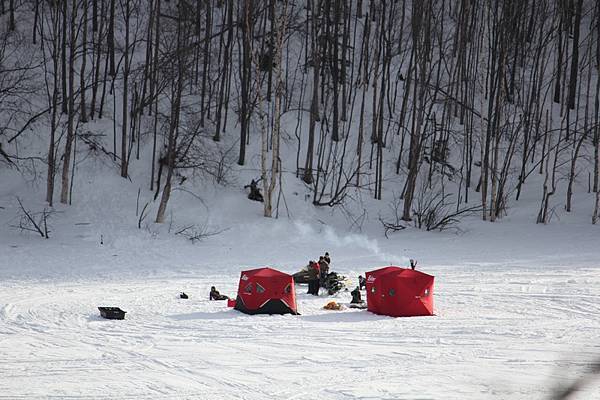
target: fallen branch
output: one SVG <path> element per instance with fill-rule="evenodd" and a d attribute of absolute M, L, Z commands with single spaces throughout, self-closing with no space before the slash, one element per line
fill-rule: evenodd
<path fill-rule="evenodd" d="M 393 233 L 402 230 L 406 229 L 406 226 L 401 224 L 402 223 L 394 223 L 386 222 L 380 215 L 379 220 L 384 228 L 384 235 L 387 239 L 388 237 L 388 233 L 391 232 Z"/>
<path fill-rule="evenodd" d="M 17 197 L 18 202 L 22 213 L 21 218 L 18 225 L 9 225 L 12 227 L 20 229 L 22 231 L 29 231 L 37 233 L 43 238 L 49 239 L 48 218 L 52 213 L 45 208 L 40 214 L 40 218 L 39 221 L 36 221 L 33 214 L 28 210 L 24 206 L 21 200 Z"/>
<path fill-rule="evenodd" d="M 215 236 L 220 234 L 230 229 L 229 228 L 213 230 L 209 230 L 207 226 L 205 225 L 199 227 L 196 225 L 190 225 L 181 229 L 174 234 L 179 235 L 185 237 L 193 243 L 200 241 L 209 237 Z"/>

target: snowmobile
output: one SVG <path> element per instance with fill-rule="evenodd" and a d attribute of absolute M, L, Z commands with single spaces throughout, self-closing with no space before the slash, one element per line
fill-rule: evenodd
<path fill-rule="evenodd" d="M 299 272 L 295 273 L 292 275 L 295 283 L 308 283 L 309 278 L 309 274 L 308 267 L 303 267 Z"/>
<path fill-rule="evenodd" d="M 322 286 L 327 289 L 329 296 L 337 293 L 341 290 L 345 288 L 345 283 L 346 278 L 336 272 L 331 272 L 323 279 Z M 309 279 L 309 274 L 308 267 L 305 267 L 298 272 L 292 275 L 295 283 L 308 283 Z"/>
<path fill-rule="evenodd" d="M 333 295 L 345 288 L 345 283 L 346 277 L 339 274 L 335 272 L 330 272 L 323 280 L 322 287 L 326 288 L 328 292 L 328 295 Z"/>

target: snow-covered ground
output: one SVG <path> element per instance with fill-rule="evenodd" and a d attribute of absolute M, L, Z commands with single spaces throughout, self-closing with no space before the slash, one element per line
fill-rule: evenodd
<path fill-rule="evenodd" d="M 242 224 L 195 246 L 173 235 L 150 236 L 146 231 L 132 230 L 130 235 L 106 236 L 101 246 L 92 225 L 81 225 L 54 239 L 46 240 L 3 230 L 0 252 L 0 398 L 193 398 L 262 399 L 266 398 L 391 399 L 547 399 L 556 386 L 580 376 L 600 352 L 600 270 L 595 262 L 600 254 L 592 227 L 539 227 L 527 222 L 528 230 L 513 224 L 483 224 L 460 235 L 411 232 L 397 234 L 390 239 L 346 233 L 306 223 L 257 219 L 252 223 Z M 305 286 L 297 285 L 300 316 L 248 316 L 227 308 L 225 303 L 207 301 L 210 285 L 215 285 L 224 293 L 234 295 L 240 270 L 267 264 L 292 273 L 310 258 L 327 249 L 333 254 L 332 268 L 346 274 L 355 284 L 358 273 L 390 263 L 406 264 L 405 255 L 418 257 L 422 269 L 436 276 L 436 317 L 392 318 L 374 315 L 364 310 L 325 311 L 321 308 L 330 298 L 307 296 Z M 125 321 L 101 320 L 96 306 L 119 306 L 128 311 Z M 600 385 L 591 385 L 576 398 L 584 399 L 600 398 Z M 348 303 L 350 295 L 342 292 L 335 300 Z M 190 294 L 188 301 L 177 298 L 180 290 Z"/>
<path fill-rule="evenodd" d="M 361 232 L 348 228 L 348 220 L 327 208 L 314 208 L 305 197 L 307 189 L 292 178 L 286 181 L 286 200 L 292 215 L 270 220 L 262 217 L 261 204 L 246 200 L 242 187 L 247 177 L 228 188 L 193 186 L 172 193 L 167 224 L 152 224 L 157 204 L 151 202 L 149 215 L 139 230 L 136 210 L 152 198 L 143 177 L 127 182 L 111 173 L 95 171 L 107 167 L 101 164 L 79 170 L 73 206 L 57 205 L 51 220 L 50 240 L 10 227 L 18 224 L 17 194 L 29 210 L 39 211 L 44 207 L 41 181 L 24 184 L 20 174 L 3 171 L 0 197 L 0 399 L 72 398 L 275 399 L 548 399 L 556 387 L 579 378 L 600 355 L 600 251 L 597 226 L 589 224 L 590 195 L 577 194 L 573 213 L 562 213 L 559 194 L 556 198 L 557 217 L 547 226 L 534 224 L 539 194 L 530 189 L 519 207 L 495 224 L 468 218 L 461 226 L 462 233 L 425 232 L 410 228 L 385 238 L 376 216 L 385 203 L 367 206 L 369 213 Z M 374 315 L 365 310 L 328 311 L 321 309 L 331 298 L 306 296 L 306 286 L 297 286 L 300 316 L 248 316 L 206 299 L 213 284 L 224 294 L 234 295 L 241 270 L 267 265 L 291 273 L 327 250 L 333 257 L 332 268 L 349 277 L 353 288 L 358 274 L 385 265 L 407 265 L 409 257 L 419 259 L 419 269 L 436 276 L 435 317 L 393 318 Z M 191 223 L 221 233 L 195 244 L 173 233 Z M 129 313 L 124 321 L 110 321 L 99 318 L 98 306 L 120 306 Z M 575 398 L 600 399 L 600 383 L 594 382 Z M 346 292 L 333 299 L 347 304 L 351 296 Z M 188 301 L 177 298 L 180 290 L 190 294 Z M 143 190 L 136 208 L 138 187 Z"/>
<path fill-rule="evenodd" d="M 58 398 L 177 399 L 549 399 L 556 388 L 580 378 L 600 356 L 600 227 L 590 224 L 594 194 L 588 193 L 586 173 L 591 167 L 579 161 L 571 214 L 564 211 L 566 163 L 558 174 L 559 187 L 550 202 L 551 224 L 535 225 L 544 177 L 532 172 L 517 204 L 514 191 L 518 171 L 511 172 L 507 195 L 508 215 L 493 224 L 469 216 L 460 226 L 461 232 L 424 232 L 410 227 L 385 239 L 379 220 L 404 185 L 404 176 L 394 172 L 399 149 L 392 142 L 385 149 L 383 201 L 376 202 L 368 190 L 351 192 L 342 208 L 312 207 L 310 189 L 295 177 L 297 113 L 287 113 L 282 122 L 283 195 L 277 219 L 264 219 L 260 204 L 247 200 L 243 186 L 260 176 L 260 135 L 255 120 L 245 167 L 235 165 L 238 135 L 237 117 L 232 110 L 227 134 L 218 145 L 207 136 L 200 144 L 223 156 L 226 187 L 195 171 L 180 171 L 168 207 L 166 224 L 153 224 L 158 204 L 149 188 L 152 144 L 148 129 L 143 129 L 141 160 L 131 160 L 128 179 L 121 179 L 114 160 L 93 147 L 80 144 L 75 156 L 71 206 L 58 205 L 60 169 L 56 178 L 55 200 L 48 241 L 31 232 L 19 232 L 18 196 L 30 212 L 44 210 L 48 128 L 42 121 L 12 144 L 21 169 L 0 164 L 0 399 Z M 374 315 L 365 310 L 328 311 L 321 309 L 332 297 L 306 295 L 306 287 L 297 285 L 299 316 L 247 316 L 208 299 L 209 288 L 214 284 L 224 294 L 234 295 L 241 270 L 268 265 L 291 274 L 327 250 L 333 257 L 332 269 L 347 276 L 352 289 L 359 273 L 387 265 L 407 265 L 409 258 L 417 258 L 420 269 L 435 276 L 435 317 L 393 318 Z M 108 102 L 106 119 L 82 124 L 79 130 L 110 141 L 113 129 L 121 127 L 120 116 L 111 117 L 110 110 L 121 110 L 119 88 Z M 119 306 L 128 312 L 125 321 L 101 320 L 97 306 Z M 175 233 L 187 227 L 216 234 L 194 244 Z M 574 397 L 583 400 L 600 399 L 600 380 L 593 381 Z M 448 179 L 447 190 L 456 193 L 458 180 Z M 342 303 L 350 301 L 348 291 L 332 298 Z M 357 109 L 348 121 L 358 130 Z M 373 171 L 362 171 L 363 182 L 373 179 Z M 471 189 L 471 204 L 475 205 L 480 194 Z M 190 294 L 188 301 L 177 298 L 180 290 Z M 148 215 L 140 221 L 140 213 L 146 203 Z M 303 141 L 300 153 L 304 156 L 309 141 Z M 366 121 L 374 115 L 367 104 Z M 301 131 L 309 128 L 305 117 Z M 351 143 L 346 155 L 356 151 Z M 452 158 L 463 157 L 455 149 Z"/>

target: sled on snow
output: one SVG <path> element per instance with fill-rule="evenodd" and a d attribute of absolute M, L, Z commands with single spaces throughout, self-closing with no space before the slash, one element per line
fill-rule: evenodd
<path fill-rule="evenodd" d="M 121 310 L 119 307 L 98 307 L 101 317 L 106 319 L 123 320 L 125 317 L 126 311 Z"/>

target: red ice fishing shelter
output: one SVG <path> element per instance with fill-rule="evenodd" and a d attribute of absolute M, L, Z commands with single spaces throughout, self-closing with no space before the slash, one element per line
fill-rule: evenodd
<path fill-rule="evenodd" d="M 366 273 L 367 306 L 369 311 L 377 314 L 395 317 L 420 316 L 428 316 L 433 315 L 434 306 L 433 301 L 434 276 L 415 270 L 402 268 L 394 266 L 389 266 Z"/>
<path fill-rule="evenodd" d="M 248 314 L 298 314 L 297 309 L 293 277 L 291 275 L 266 267 L 241 272 L 235 309 Z"/>

